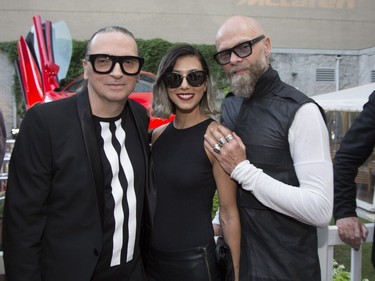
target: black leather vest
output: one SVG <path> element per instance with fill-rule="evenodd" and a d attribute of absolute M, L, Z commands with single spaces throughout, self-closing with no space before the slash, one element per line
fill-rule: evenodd
<path fill-rule="evenodd" d="M 252 164 L 261 169 L 267 174 L 283 183 L 295 186 L 299 186 L 299 182 L 295 172 L 290 152 L 288 140 L 288 135 L 290 127 L 298 110 L 304 103 L 315 102 L 295 88 L 281 81 L 276 71 L 270 67 L 266 73 L 261 78 L 256 87 L 255 92 L 250 99 L 244 99 L 240 108 L 238 98 L 233 96 L 226 99 L 226 106 L 233 112 L 223 112 L 223 115 L 236 120 L 234 130 L 244 143 L 246 147 L 247 158 Z M 254 208 L 266 208 L 250 192 L 240 189 L 244 193 L 239 203 L 242 205 Z M 221 120 L 225 125 L 230 126 L 226 120 Z M 324 118 L 324 111 L 318 106 Z"/>
<path fill-rule="evenodd" d="M 261 169 L 267 174 L 281 182 L 295 186 L 299 186 L 298 178 L 296 176 L 290 152 L 288 138 L 288 132 L 297 111 L 303 103 L 310 102 L 309 98 L 304 95 L 299 102 L 290 98 L 276 95 L 272 92 L 269 92 L 265 95 L 257 96 L 243 102 L 236 124 L 235 131 L 243 141 L 247 148 L 247 158 L 252 164 Z M 255 208 L 262 208 L 264 207 L 251 193 L 242 189 L 244 193 L 240 204 Z"/>
<path fill-rule="evenodd" d="M 279 213 L 265 206 L 256 199 L 251 192 L 239 188 L 238 203 L 241 216 L 242 240 L 242 249 L 241 253 L 240 280 L 303 280 L 315 281 L 320 280 L 320 272 L 317 254 L 317 241 L 316 228 Z M 230 116 L 236 119 L 234 131 L 238 134 L 246 146 L 247 159 L 258 168 L 262 169 L 268 175 L 284 183 L 299 187 L 299 182 L 293 164 L 289 148 L 288 133 L 297 111 L 304 104 L 314 101 L 296 89 L 282 82 L 277 73 L 270 67 L 258 82 L 254 94 L 250 99 L 244 100 L 237 116 Z M 232 105 L 226 104 L 227 108 L 235 108 L 232 106 L 239 103 L 232 98 L 226 98 L 227 102 L 233 101 Z M 293 263 L 293 269 L 289 267 Z M 270 251 L 266 249 L 275 249 Z"/>

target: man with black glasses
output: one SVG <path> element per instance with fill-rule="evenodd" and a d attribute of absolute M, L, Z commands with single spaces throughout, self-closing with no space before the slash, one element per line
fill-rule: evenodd
<path fill-rule="evenodd" d="M 138 56 L 138 48 L 132 33 L 122 27 L 111 26 L 98 30 L 88 42 L 86 56 L 83 61 L 84 77 L 87 81 L 87 89 L 70 98 L 35 106 L 28 110 L 20 128 L 11 159 L 4 214 L 4 257 L 7 280 L 63 281 L 146 280 L 140 254 L 140 232 L 145 192 L 148 181 L 148 167 L 149 147 L 147 130 L 149 118 L 144 107 L 128 98 L 135 86 L 144 60 Z"/>
<path fill-rule="evenodd" d="M 271 41 L 257 21 L 249 17 L 235 16 L 228 19 L 220 28 L 216 37 L 217 52 L 214 57 L 218 63 L 222 65 L 231 83 L 233 91 L 230 96 L 224 100 L 222 120 L 224 125 L 232 129 L 220 126 L 205 136 L 205 147 L 210 150 L 224 168 L 239 185 L 238 204 L 241 217 L 241 243 L 240 280 L 252 281 L 291 280 L 318 281 L 321 277 L 317 247 L 317 227 L 327 226 L 332 215 L 333 197 L 333 174 L 329 146 L 328 133 L 320 107 L 304 94 L 281 81 L 278 74 L 269 64 L 271 52 Z"/>

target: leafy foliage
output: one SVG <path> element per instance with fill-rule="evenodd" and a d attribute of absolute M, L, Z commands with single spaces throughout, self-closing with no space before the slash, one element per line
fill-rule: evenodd
<path fill-rule="evenodd" d="M 154 73 L 157 73 L 158 66 L 162 57 L 173 45 L 173 44 L 162 39 L 153 39 L 149 40 L 137 39 L 137 43 L 139 48 L 140 56 L 141 56 L 145 59 L 145 63 L 143 67 L 144 70 L 147 71 Z"/>
<path fill-rule="evenodd" d="M 336 281 L 350 281 L 350 274 L 349 272 L 345 270 L 345 266 L 341 264 L 337 264 L 339 263 L 335 260 L 334 259 L 333 264 L 334 270 L 333 268 L 334 273 L 333 280 Z"/>
<path fill-rule="evenodd" d="M 13 62 L 14 61 L 16 60 L 18 55 L 17 52 L 17 42 L 15 41 L 10 41 L 8 42 L 0 42 L 0 51 L 6 53 L 8 57 L 9 60 Z"/>
<path fill-rule="evenodd" d="M 333 281 L 350 281 L 350 273 L 347 271 L 346 270 L 344 265 L 340 264 L 335 260 L 333 262 Z M 362 281 L 370 281 L 367 279 L 362 279 Z"/>
<path fill-rule="evenodd" d="M 23 97 L 21 90 L 20 84 L 18 81 L 18 77 L 16 73 L 14 76 L 14 81 L 15 81 L 12 86 L 12 90 L 15 97 L 16 102 L 17 106 L 17 115 L 21 117 L 22 118 L 25 112 L 25 105 Z M 10 61 L 16 63 L 18 55 L 17 50 L 17 41 L 10 41 L 8 42 L 0 42 L 0 52 L 2 52 L 6 54 L 9 60 Z"/>
<path fill-rule="evenodd" d="M 139 48 L 140 56 L 145 57 L 145 63 L 142 69 L 153 73 L 157 73 L 158 66 L 163 55 L 171 48 L 180 43 L 171 43 L 159 38 L 147 40 L 139 39 L 136 40 Z M 229 88 L 228 84 L 221 66 L 216 63 L 213 58 L 213 54 L 215 53 L 215 46 L 213 45 L 195 44 L 194 46 L 199 49 L 209 64 L 210 69 L 216 88 L 222 95 L 227 93 Z M 66 78 L 59 83 L 61 88 L 73 81 L 77 76 L 83 72 L 82 61 L 85 55 L 87 40 L 73 40 L 73 45 L 72 56 Z M 13 62 L 17 60 L 17 44 L 16 40 L 11 42 L 0 42 L 0 51 L 1 51 L 7 54 L 9 61 Z M 17 77 L 16 75 L 13 92 L 19 104 L 21 103 L 22 96 Z"/>
<path fill-rule="evenodd" d="M 217 210 L 219 206 L 218 195 L 216 191 L 213 199 L 213 207 L 211 213 L 212 220 L 214 218 Z"/>
<path fill-rule="evenodd" d="M 350 280 L 350 275 L 349 273 L 351 269 L 350 263 L 351 261 L 351 256 L 350 247 L 346 245 L 338 245 L 334 248 L 334 277 L 339 279 L 332 279 L 335 281 L 343 281 Z M 363 277 L 362 281 L 375 280 L 375 272 L 371 263 L 371 257 L 370 259 L 371 253 L 372 243 L 366 243 L 362 245 L 362 277 Z M 337 267 L 337 270 L 335 270 L 335 267 Z M 348 279 L 342 279 L 346 277 Z"/>

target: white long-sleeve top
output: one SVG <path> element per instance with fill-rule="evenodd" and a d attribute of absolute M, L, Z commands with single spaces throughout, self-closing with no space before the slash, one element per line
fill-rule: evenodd
<path fill-rule="evenodd" d="M 328 132 L 325 123 L 317 106 L 312 103 L 307 103 L 298 110 L 289 131 L 288 140 L 296 174 L 300 184 L 298 187 L 285 184 L 265 174 L 262 170 L 257 168 L 247 160 L 240 163 L 231 173 L 231 177 L 239 183 L 246 190 L 251 191 L 258 200 L 266 206 L 276 211 L 289 216 L 301 222 L 319 227 L 327 226 L 332 216 L 333 202 L 333 173 L 332 162 L 330 154 Z"/>

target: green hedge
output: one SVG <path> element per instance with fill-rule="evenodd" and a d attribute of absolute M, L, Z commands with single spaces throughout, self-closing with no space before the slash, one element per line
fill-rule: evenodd
<path fill-rule="evenodd" d="M 12 90 L 15 97 L 16 102 L 17 106 L 17 113 L 20 118 L 22 118 L 25 112 L 24 99 L 21 92 L 20 84 L 18 81 L 17 73 L 14 76 L 14 82 L 12 86 Z M 13 63 L 14 62 L 16 61 L 18 56 L 17 51 L 17 42 L 15 41 L 12 41 L 8 42 L 0 42 L 0 52 L 7 54 L 9 61 Z"/>
<path fill-rule="evenodd" d="M 145 58 L 145 62 L 143 70 L 156 73 L 158 68 L 159 63 L 163 55 L 172 47 L 180 43 L 172 43 L 158 38 L 149 40 L 137 39 L 137 43 L 139 47 L 140 55 Z M 212 55 L 215 53 L 215 46 L 213 45 L 193 44 L 196 48 L 200 50 L 207 61 L 209 65 L 215 85 L 220 95 L 225 95 L 228 91 L 229 88 L 222 67 L 215 62 Z M 82 58 L 84 57 L 87 40 L 83 41 L 73 40 L 73 48 L 71 61 L 67 76 L 63 81 L 60 81 L 60 86 L 62 87 L 68 84 L 78 76 L 83 71 L 82 66 Z M 16 40 L 11 42 L 0 42 L 0 51 L 6 53 L 10 61 L 13 62 L 17 60 L 17 55 Z M 17 76 L 15 76 L 15 81 L 13 89 L 18 104 L 22 103 L 22 97 Z M 22 112 L 18 113 L 22 116 Z"/>
<path fill-rule="evenodd" d="M 149 40 L 137 39 L 137 43 L 139 48 L 140 54 L 146 61 L 142 69 L 156 74 L 159 63 L 163 55 L 171 48 L 180 43 L 171 43 L 162 39 L 153 39 Z M 213 54 L 215 53 L 215 45 L 192 44 L 202 52 L 208 63 L 217 89 L 225 94 L 226 89 L 228 89 L 228 85 L 223 71 L 221 66 L 216 63 L 213 58 Z M 81 61 L 84 56 L 87 41 L 79 41 L 73 40 L 73 52 L 70 66 L 65 83 L 69 82 L 82 72 L 82 66 Z"/>

